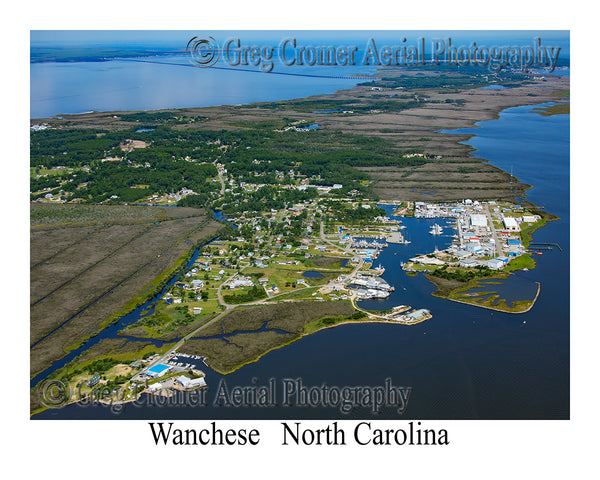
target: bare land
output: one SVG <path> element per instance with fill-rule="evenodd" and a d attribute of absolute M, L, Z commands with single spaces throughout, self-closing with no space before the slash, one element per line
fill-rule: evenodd
<path fill-rule="evenodd" d="M 42 370 L 64 355 L 66 351 L 106 325 L 113 316 L 152 291 L 157 279 L 174 267 L 191 248 L 203 239 L 211 237 L 221 228 L 221 224 L 206 217 L 203 210 L 186 208 L 84 206 L 70 205 L 67 213 L 61 205 L 32 205 L 32 218 L 38 216 L 38 209 L 44 209 L 42 217 L 61 217 L 61 223 L 47 222 L 31 226 L 31 299 L 30 314 L 31 376 Z"/>
<path fill-rule="evenodd" d="M 207 364 L 220 373 L 230 373 L 248 363 L 254 362 L 273 349 L 279 348 L 299 339 L 304 335 L 305 326 L 314 320 L 329 316 L 348 316 L 356 312 L 349 301 L 324 302 L 300 301 L 291 303 L 269 304 L 244 307 L 235 310 L 202 331 L 200 336 L 187 340 L 181 350 L 187 353 L 205 356 Z M 264 325 L 264 331 L 251 331 L 261 329 Z M 213 338 L 222 334 L 222 338 Z"/>

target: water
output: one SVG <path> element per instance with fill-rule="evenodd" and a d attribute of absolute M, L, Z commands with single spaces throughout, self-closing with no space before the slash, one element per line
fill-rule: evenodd
<path fill-rule="evenodd" d="M 307 271 L 302 274 L 302 275 L 307 278 L 323 278 L 323 276 L 321 273 L 314 271 Z"/>
<path fill-rule="evenodd" d="M 149 342 L 159 347 L 167 343 L 162 341 L 153 339 L 143 339 L 118 334 L 122 329 L 136 322 L 140 319 L 153 313 L 158 303 L 173 284 L 181 278 L 184 272 L 181 272 L 170 279 L 162 290 L 147 301 L 126 315 L 120 317 L 118 321 L 114 323 L 89 340 L 78 348 L 73 350 L 63 358 L 52 363 L 52 365 L 45 370 L 39 373 L 30 380 L 30 387 L 33 387 L 57 370 L 63 367 L 94 345 L 107 338 L 124 338 L 133 341 L 140 341 Z M 199 256 L 199 248 L 195 250 L 187 264 L 184 267 L 184 271 L 190 268 Z"/>
<path fill-rule="evenodd" d="M 212 391 L 222 377 L 231 385 L 251 385 L 253 377 L 262 385 L 272 376 L 278 379 L 302 377 L 306 385 L 319 385 L 325 380 L 331 385 L 381 385 L 386 377 L 391 377 L 396 385 L 410 385 L 414 389 L 405 418 L 564 418 L 569 416 L 569 207 L 568 116 L 544 117 L 528 113 L 528 107 L 506 110 L 499 121 L 483 122 L 479 128 L 463 132 L 477 135 L 468 142 L 478 149 L 477 155 L 510 172 L 534 186 L 527 198 L 562 217 L 534 234 L 535 241 L 559 242 L 564 251 L 543 252 L 536 270 L 517 274 L 527 281 L 542 281 L 541 297 L 532 311 L 524 315 L 501 314 L 437 299 L 429 295 L 434 288 L 422 275 L 412 279 L 399 270 L 400 259 L 444 247 L 447 238 L 428 235 L 429 220 L 404 219 L 408 229 L 403 232 L 413 243 L 409 245 L 390 245 L 376 262 L 386 266 L 384 277 L 397 288 L 389 299 L 371 302 L 370 308 L 383 309 L 401 303 L 431 309 L 434 319 L 411 327 L 388 325 L 351 325 L 325 330 L 270 354 L 225 378 L 206 368 Z M 101 63 L 37 64 L 31 66 L 31 117 L 99 110 L 125 110 L 217 105 L 277 100 L 331 92 L 354 85 L 355 81 L 268 76 L 261 73 L 237 73 L 231 77 L 221 71 L 145 64 L 117 60 Z M 119 418 L 347 418 L 334 409 L 279 408 L 275 409 L 191 408 L 129 407 Z M 109 409 L 72 406 L 61 410 L 46 412 L 36 418 L 116 418 Z M 362 409 L 350 417 L 373 417 L 368 410 Z M 395 412 L 387 410 L 379 418 L 398 418 Z"/>
<path fill-rule="evenodd" d="M 299 127 L 298 130 L 305 130 L 307 131 L 312 130 L 316 130 L 320 128 L 321 128 L 319 124 L 311 124 L 311 125 L 303 127 Z"/>
<path fill-rule="evenodd" d="M 534 241 L 559 243 L 563 251 L 553 250 L 536 257 L 537 269 L 518 273 L 519 278 L 530 283 L 538 281 L 542 284 L 540 295 L 532 311 L 518 315 L 491 311 L 432 297 L 433 286 L 421 275 L 409 278 L 399 267 L 403 259 L 449 245 L 451 237 L 428 235 L 429 227 L 441 219 L 402 219 L 407 228 L 403 233 L 412 243 L 408 245 L 389 245 L 375 262 L 387 267 L 383 278 L 396 287 L 389 299 L 362 301 L 361 306 L 382 310 L 401 304 L 430 309 L 434 317 L 430 320 L 413 326 L 373 324 L 346 325 L 322 331 L 267 354 L 260 360 L 224 377 L 205 367 L 209 387 L 209 405 L 201 407 L 130 406 L 117 416 L 109 408 L 72 405 L 59 410 L 48 410 L 34 418 L 122 418 L 135 419 L 158 418 L 170 419 L 185 418 L 405 418 L 436 419 L 477 418 L 510 419 L 569 418 L 570 399 L 569 392 L 569 251 L 569 115 L 544 116 L 530 112 L 532 107 L 509 108 L 496 120 L 480 122 L 478 127 L 452 132 L 475 135 L 467 143 L 477 149 L 476 155 L 507 171 L 512 171 L 522 181 L 534 186 L 527 194 L 527 199 L 561 217 L 534 233 Z M 325 382 L 330 386 L 383 385 L 386 378 L 391 378 L 394 385 L 412 386 L 413 390 L 406 413 L 401 417 L 393 409 L 386 409 L 376 417 L 367 408 L 361 408 L 346 416 L 334 407 L 316 408 L 300 407 L 248 408 L 211 406 L 219 381 L 224 378 L 229 386 L 266 385 L 271 377 L 277 380 L 279 399 L 282 378 L 300 378 L 308 386 L 319 386 Z M 393 207 L 385 207 L 389 215 Z"/>
<path fill-rule="evenodd" d="M 102 62 L 81 62 L 63 63 L 55 62 L 30 64 L 30 118 L 46 118 L 54 115 L 82 113 L 90 111 L 114 111 L 147 110 L 245 104 L 262 101 L 275 101 L 331 93 L 344 88 L 349 88 L 366 80 L 356 79 L 308 77 L 270 74 L 259 71 L 232 71 L 213 68 L 194 68 L 185 56 L 166 56 L 160 58 L 160 63 L 119 59 Z M 335 68 L 334 75 L 373 72 L 373 67 Z M 307 71 L 316 74 L 332 74 L 331 69 L 320 69 L 316 67 Z"/>

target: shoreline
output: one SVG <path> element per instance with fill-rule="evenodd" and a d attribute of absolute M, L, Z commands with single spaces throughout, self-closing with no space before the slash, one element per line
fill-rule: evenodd
<path fill-rule="evenodd" d="M 354 321 L 350 320 L 322 327 L 310 333 L 304 333 L 301 336 L 281 345 L 273 347 L 263 353 L 255 359 L 249 361 L 230 371 L 224 373 L 209 367 L 218 373 L 225 375 L 235 372 L 247 364 L 258 362 L 262 357 L 271 351 L 284 347 L 304 337 L 323 330 L 338 327 L 336 326 L 352 323 L 356 324 L 359 323 L 397 323 L 403 325 L 410 325 L 423 322 L 432 317 L 430 316 L 417 322 L 409 323 L 397 322 L 390 320 L 380 320 L 370 319 L 362 321 L 358 320 Z M 530 306 L 525 311 L 519 312 L 512 312 L 492 307 L 482 305 L 478 305 L 461 300 L 444 297 L 439 297 L 448 299 L 456 302 L 498 311 L 505 313 L 525 313 L 529 311 L 538 299 L 541 288 L 541 284 L 538 282 L 538 290 L 535 298 Z M 509 108 L 528 105 L 534 106 L 543 103 L 548 103 L 545 101 L 541 101 L 537 103 L 517 103 L 511 106 L 499 108 L 494 118 L 486 118 L 477 120 L 473 120 L 473 125 L 477 127 L 476 123 L 500 118 L 500 113 Z M 220 107 L 200 107 L 197 109 L 190 109 L 195 111 L 201 110 L 218 108 Z M 324 96 L 329 96 L 329 94 L 315 96 L 303 97 L 304 99 L 309 98 L 320 98 Z M 156 111 L 188 110 L 188 109 L 161 109 Z M 457 139 L 452 139 L 456 143 L 462 142 L 458 135 L 453 135 Z M 69 116 L 73 115 L 84 116 L 89 114 L 88 112 L 79 114 L 64 114 Z M 371 313 L 361 310 L 358 306 L 354 305 L 356 310 L 363 311 L 369 315 L 375 315 Z M 346 90 L 339 90 L 331 95 L 336 96 Z M 103 114 L 103 112 L 93 112 L 92 115 Z M 472 156 L 472 152 L 477 150 L 473 148 L 468 156 Z M 358 86 L 354 86 L 351 90 L 355 90 Z M 468 137 L 471 138 L 477 134 L 473 134 Z M 93 335 L 99 334 L 102 329 L 97 332 Z M 480 159 L 487 163 L 488 161 L 484 159 Z M 532 186 L 527 186 L 526 190 Z M 224 109 L 228 106 L 222 106 Z M 463 127 L 455 127 L 458 128 L 465 128 Z M 86 341 L 82 340 L 83 344 Z M 560 104 L 562 102 L 555 102 Z"/>
<path fill-rule="evenodd" d="M 492 310 L 503 313 L 516 314 L 521 314 L 529 312 L 535 304 L 538 298 L 541 291 L 541 282 L 537 282 L 538 288 L 536 294 L 534 298 L 531 302 L 527 309 L 520 311 L 514 311 L 506 310 L 492 306 L 482 305 L 477 304 L 466 301 L 448 297 L 436 297 L 441 298 L 468 305 L 487 309 Z"/>

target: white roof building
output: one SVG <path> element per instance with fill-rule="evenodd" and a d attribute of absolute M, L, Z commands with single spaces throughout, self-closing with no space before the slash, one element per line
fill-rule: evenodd
<path fill-rule="evenodd" d="M 187 389 L 201 387 L 206 386 L 206 383 L 203 377 L 192 379 L 189 378 L 184 375 L 183 375 L 179 377 L 178 377 L 176 381 L 178 383 L 183 387 Z"/>
<path fill-rule="evenodd" d="M 504 266 L 504 262 L 502 260 L 495 258 L 497 259 L 492 259 L 488 260 L 487 265 L 490 268 L 495 270 L 498 269 L 502 268 Z"/>
<path fill-rule="evenodd" d="M 486 215 L 482 214 L 472 214 L 470 218 L 471 220 L 471 224 L 472 226 L 481 227 L 487 227 L 488 223 Z"/>
<path fill-rule="evenodd" d="M 509 231 L 519 231 L 520 229 L 518 224 L 515 218 L 513 217 L 503 217 L 503 220 L 505 228 Z"/>

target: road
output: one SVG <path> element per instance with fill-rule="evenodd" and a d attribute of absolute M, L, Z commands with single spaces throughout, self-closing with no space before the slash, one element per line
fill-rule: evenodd
<path fill-rule="evenodd" d="M 261 304 L 268 300 L 290 293 L 285 292 L 262 299 L 242 304 L 231 305 L 224 302 L 222 294 L 222 288 L 227 285 L 241 272 L 251 264 L 244 266 L 241 270 L 219 286 L 217 293 L 218 301 L 226 309 L 209 321 L 188 334 L 180 340 L 170 349 L 164 354 L 154 361 L 131 379 L 133 380 L 139 380 L 138 376 L 143 373 L 149 368 L 160 363 L 166 363 L 173 354 L 189 339 L 195 336 L 201 331 L 216 322 L 239 306 L 245 306 Z M 323 221 L 321 221 L 320 230 L 320 235 L 322 240 L 336 248 L 341 248 L 337 245 L 325 238 Z M 364 263 L 364 259 L 363 257 L 350 275 L 350 277 L 354 277 Z M 352 251 L 347 247 L 343 250 L 352 256 Z M 313 288 L 309 286 L 296 289 L 293 291 L 299 291 L 304 289 Z M 283 215 L 282 211 L 277 221 L 279 222 Z"/>
<path fill-rule="evenodd" d="M 221 170 L 217 167 L 218 173 L 218 177 L 221 184 L 221 186 L 220 195 L 224 195 L 225 191 L 225 184 L 224 179 L 222 175 Z M 220 155 L 213 163 L 216 167 L 216 165 L 219 161 L 221 157 Z"/>
<path fill-rule="evenodd" d="M 486 203 L 485 208 L 485 209 L 487 217 L 490 227 L 495 244 L 495 250 L 496 256 L 502 256 L 501 244 L 497 235 L 497 232 L 492 219 L 491 214 L 489 210 L 489 207 Z"/>
<path fill-rule="evenodd" d="M 330 241 L 326 239 L 324 232 L 324 223 L 321 219 L 320 228 L 320 236 L 322 241 L 331 245 L 336 248 L 341 248 L 347 253 L 353 257 L 353 251 L 348 247 L 341 247 Z M 364 263 L 364 258 L 360 257 L 360 260 L 357 266 L 349 276 L 353 278 L 363 265 Z"/>

